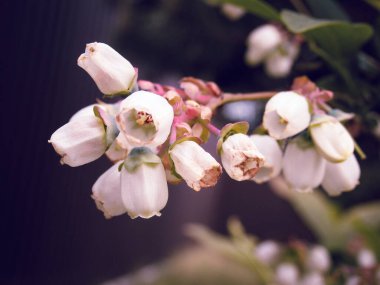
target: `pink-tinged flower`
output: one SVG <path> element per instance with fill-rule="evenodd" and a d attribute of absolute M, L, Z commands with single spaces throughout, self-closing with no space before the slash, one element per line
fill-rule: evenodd
<path fill-rule="evenodd" d="M 116 122 L 120 131 L 124 136 L 127 142 L 132 146 L 137 146 L 155 147 L 164 143 L 169 135 L 174 116 L 173 110 L 167 100 L 160 96 L 150 92 L 144 91 L 137 91 L 122 101 L 120 106 L 120 110 L 116 117 Z"/>
<path fill-rule="evenodd" d="M 255 248 L 255 249 L 254 253 L 256 258 L 261 262 L 267 265 L 272 265 L 276 263 L 279 260 L 281 252 L 281 248 L 279 244 L 274 241 L 268 240 L 266 241 L 260 242 Z"/>
<path fill-rule="evenodd" d="M 117 163 L 110 168 L 98 178 L 92 188 L 92 198 L 94 199 L 98 209 L 101 210 L 106 218 L 110 218 L 116 216 L 121 215 L 127 212 L 122 200 L 121 193 L 121 180 L 120 182 L 121 175 L 118 169 L 120 163 Z"/>
<path fill-rule="evenodd" d="M 308 103 L 305 97 L 298 94 L 292 91 L 278 93 L 267 102 L 263 118 L 263 127 L 268 130 L 270 136 L 278 140 L 284 139 L 295 135 L 306 129 L 309 125 L 311 117 Z"/>
<path fill-rule="evenodd" d="M 124 205 L 125 206 L 130 217 L 133 218 L 139 217 L 148 218 L 161 215 L 160 211 L 165 207 L 168 199 L 168 188 L 166 178 L 165 170 L 159 157 L 146 147 L 139 147 L 132 150 L 127 157 L 121 170 L 121 194 Z"/>
<path fill-rule="evenodd" d="M 361 173 L 359 164 L 354 154 L 352 154 L 348 159 L 343 162 L 337 163 L 326 162 L 326 171 L 324 177 L 322 181 L 322 186 L 325 190 L 330 196 L 337 196 L 346 191 L 350 191 L 354 189 L 359 183 L 359 179 Z"/>
<path fill-rule="evenodd" d="M 306 145 L 301 145 L 300 141 L 296 142 L 292 142 L 288 144 L 283 157 L 283 173 L 286 180 L 294 190 L 302 192 L 309 192 L 320 185 L 325 173 L 326 161 L 319 154 L 314 147 Z"/>
<path fill-rule="evenodd" d="M 54 132 L 49 141 L 52 145 L 57 153 L 61 156 L 61 163 L 74 167 L 86 164 L 95 160 L 104 154 L 108 146 L 107 134 L 103 120 L 93 114 L 92 115 L 84 116 L 79 119 L 72 120 Z"/>
<path fill-rule="evenodd" d="M 78 59 L 78 65 L 88 72 L 88 73 L 93 79 L 101 92 L 107 95 L 120 94 L 129 94 L 136 84 L 137 74 L 135 69 L 128 60 L 127 60 L 107 44 L 94 42 L 86 45 L 86 50 Z"/>
<path fill-rule="evenodd" d="M 298 285 L 326 285 L 326 282 L 324 277 L 321 273 L 315 272 L 311 272 L 303 276 L 303 277 Z"/>
<path fill-rule="evenodd" d="M 216 184 L 222 171 L 222 168 L 218 162 L 207 152 L 194 141 L 187 140 L 175 144 L 173 148 L 169 150 L 169 154 L 174 164 L 175 170 L 186 182 L 188 186 L 192 188 L 196 191 L 198 191 L 202 188 L 211 187 Z"/>
<path fill-rule="evenodd" d="M 374 252 L 368 249 L 364 248 L 359 251 L 357 255 L 357 262 L 360 267 L 365 268 L 372 268 L 376 266 L 377 262 Z"/>
<path fill-rule="evenodd" d="M 321 115 L 319 116 L 314 116 L 309 128 L 313 141 L 321 155 L 326 159 L 331 162 L 341 162 L 345 160 L 353 154 L 354 150 L 354 142 L 351 136 L 345 127 L 335 118 L 331 116 L 327 115 Z"/>
<path fill-rule="evenodd" d="M 280 174 L 282 167 L 282 152 L 276 140 L 271 137 L 267 135 L 252 135 L 250 137 L 259 150 L 263 155 L 265 159 L 264 165 L 260 169 L 256 175 L 251 179 L 257 183 L 262 183 L 266 182 Z"/>
<path fill-rule="evenodd" d="M 259 151 L 251 139 L 246 135 L 239 133 L 229 136 L 223 143 L 221 149 L 221 158 L 222 164 L 228 175 L 233 179 L 239 181 L 248 180 L 253 178 L 259 170 L 264 164 L 265 160 L 263 155 Z"/>

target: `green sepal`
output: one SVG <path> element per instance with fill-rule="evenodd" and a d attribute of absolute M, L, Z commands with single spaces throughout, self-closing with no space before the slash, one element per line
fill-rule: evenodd
<path fill-rule="evenodd" d="M 174 146 L 185 141 L 192 141 L 198 144 L 202 144 L 200 143 L 202 142 L 200 138 L 196 137 L 188 136 L 190 137 L 184 137 L 175 141 L 173 144 L 171 144 L 168 150 L 168 154 L 169 160 L 170 170 L 172 174 L 176 177 L 180 179 L 184 179 L 176 172 L 174 163 L 170 155 L 170 151 L 174 148 Z"/>
<path fill-rule="evenodd" d="M 248 122 L 242 121 L 243 122 L 232 123 L 225 125 L 221 130 L 220 136 L 217 143 L 217 151 L 220 156 L 222 149 L 222 144 L 232 135 L 240 133 L 243 134 L 247 134 L 249 129 L 249 124 Z"/>
<path fill-rule="evenodd" d="M 94 106 L 93 111 L 96 117 L 98 117 L 102 122 L 104 127 L 105 133 L 104 138 L 106 146 L 106 150 L 109 148 L 119 133 L 114 117 L 109 114 L 109 113 L 98 106 Z"/>
<path fill-rule="evenodd" d="M 124 166 L 127 171 L 131 173 L 137 170 L 137 168 L 141 166 L 143 164 L 149 166 L 154 167 L 157 165 L 162 163 L 160 158 L 149 149 L 150 148 L 144 147 L 137 147 L 132 149 L 132 150 L 124 161 Z"/>

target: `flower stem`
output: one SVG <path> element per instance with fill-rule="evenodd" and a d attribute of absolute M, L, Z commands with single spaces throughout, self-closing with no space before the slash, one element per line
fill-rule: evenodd
<path fill-rule="evenodd" d="M 216 136 L 220 136 L 221 131 L 215 126 L 213 124 L 209 123 L 208 125 L 207 123 L 207 127 L 210 132 Z"/>
<path fill-rule="evenodd" d="M 213 111 L 214 111 L 219 107 L 227 103 L 229 103 L 239 101 L 248 101 L 259 100 L 268 99 L 274 96 L 277 92 L 256 92 L 252 93 L 225 93 L 220 97 L 210 101 L 207 106 Z"/>
<path fill-rule="evenodd" d="M 354 142 L 355 150 L 359 156 L 362 160 L 366 159 L 366 155 L 359 145 L 355 140 Z"/>

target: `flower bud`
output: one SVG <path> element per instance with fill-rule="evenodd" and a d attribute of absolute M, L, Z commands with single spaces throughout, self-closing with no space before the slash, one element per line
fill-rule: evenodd
<path fill-rule="evenodd" d="M 266 182 L 280 174 L 282 167 L 282 152 L 276 140 L 269 136 L 265 135 L 253 135 L 249 137 L 252 138 L 251 139 L 257 147 L 260 152 L 264 155 L 265 159 L 264 165 L 260 169 L 256 175 L 251 179 L 257 183 L 262 183 Z"/>
<path fill-rule="evenodd" d="M 296 285 L 299 277 L 299 272 L 297 268 L 294 264 L 290 263 L 281 263 L 276 269 L 276 281 L 277 281 L 279 285 Z"/>
<path fill-rule="evenodd" d="M 121 186 L 120 177 L 121 175 L 118 169 L 119 164 L 115 164 L 99 177 L 93 186 L 92 189 L 93 194 L 92 197 L 95 201 L 98 209 L 101 210 L 106 218 L 110 218 L 114 216 L 122 215 L 127 211 L 123 203 L 121 195 Z"/>
<path fill-rule="evenodd" d="M 229 3 L 224 3 L 226 4 L 222 4 L 221 9 L 224 15 L 225 15 L 231 20 L 237 20 L 241 18 L 245 13 L 245 11 L 244 9 L 240 7 Z"/>
<path fill-rule="evenodd" d="M 144 91 L 137 91 L 122 101 L 119 112 L 116 117 L 116 121 L 119 129 L 131 146 L 140 146 L 155 147 L 164 143 L 169 135 L 174 116 L 173 110 L 167 100 L 160 96 L 150 92 Z"/>
<path fill-rule="evenodd" d="M 103 121 L 93 114 L 92 115 L 86 116 L 76 120 L 72 120 L 54 132 L 49 141 L 53 146 L 55 150 L 61 157 L 61 164 L 66 164 L 73 167 L 80 166 L 98 159 L 106 150 L 108 143 L 107 144 L 106 132 Z"/>
<path fill-rule="evenodd" d="M 264 164 L 265 159 L 263 155 L 259 151 L 251 139 L 246 135 L 238 133 L 228 137 L 222 144 L 221 153 L 221 159 L 223 166 L 230 177 L 235 180 L 240 181 L 252 179 L 259 170 Z"/>
<path fill-rule="evenodd" d="M 136 71 L 129 61 L 127 60 L 107 44 L 94 42 L 86 45 L 85 53 L 78 58 L 78 65 L 82 68 L 87 71 L 90 76 L 91 76 L 102 93 L 106 95 L 121 94 L 126 94 L 130 93 L 136 83 L 137 75 Z"/>
<path fill-rule="evenodd" d="M 313 271 L 316 271 L 322 273 L 326 272 L 330 269 L 331 261 L 330 256 L 328 251 L 325 247 L 321 246 L 313 246 L 315 247 L 311 248 L 308 254 L 308 264 L 309 268 Z"/>
<path fill-rule="evenodd" d="M 359 164 L 354 154 L 352 154 L 348 159 L 343 162 L 337 163 L 326 162 L 326 171 L 324 177 L 322 181 L 322 186 L 325 190 L 330 196 L 337 196 L 346 191 L 350 191 L 354 189 L 359 183 L 359 179 L 361 173 Z"/>
<path fill-rule="evenodd" d="M 256 65 L 263 61 L 270 52 L 274 49 L 281 43 L 282 39 L 281 33 L 275 26 L 270 24 L 266 24 L 259 27 L 252 31 L 249 35 L 247 41 L 248 49 L 246 55 L 246 59 L 248 64 L 252 65 Z"/>
<path fill-rule="evenodd" d="M 310 122 L 310 116 L 308 103 L 306 98 L 292 91 L 278 93 L 267 102 L 263 118 L 263 127 L 268 130 L 270 136 L 278 140 L 287 138 L 295 135 L 307 128 Z"/>
<path fill-rule="evenodd" d="M 351 136 L 344 126 L 335 118 L 326 114 L 321 116 L 315 116 L 312 121 L 310 125 L 310 132 L 314 143 L 319 151 L 323 157 L 331 162 L 341 162 L 345 160 L 354 153 L 354 142 Z"/>
<path fill-rule="evenodd" d="M 311 189 L 318 187 L 322 181 L 325 172 L 326 162 L 319 154 L 314 147 L 305 145 L 306 146 L 300 145 L 303 141 L 298 140 L 297 142 L 292 142 L 288 144 L 283 157 L 283 173 L 286 180 L 296 191 L 305 192 L 313 191 Z"/>
<path fill-rule="evenodd" d="M 128 213 L 131 218 L 141 217 L 144 218 L 148 218 L 161 215 L 160 211 L 165 207 L 168 199 L 168 188 L 166 178 L 165 170 L 159 157 L 146 147 L 139 147 L 132 150 L 124 162 L 124 165 L 121 170 L 121 196 Z"/>
<path fill-rule="evenodd" d="M 272 265 L 278 260 L 281 253 L 281 249 L 279 245 L 275 242 L 270 240 L 266 241 L 264 241 L 258 244 L 255 249 L 255 255 L 258 260 L 267 265 Z"/>
<path fill-rule="evenodd" d="M 187 185 L 197 191 L 198 191 L 203 187 L 211 187 L 215 185 L 222 171 L 220 164 L 207 152 L 194 141 L 188 140 L 175 144 L 173 148 L 169 150 L 169 154 L 174 164 L 176 173 L 177 173 L 186 181 Z"/>

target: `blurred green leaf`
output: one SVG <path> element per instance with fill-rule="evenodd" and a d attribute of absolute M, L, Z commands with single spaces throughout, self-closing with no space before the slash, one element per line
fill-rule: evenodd
<path fill-rule="evenodd" d="M 368 203 L 353 207 L 346 214 L 346 218 L 349 222 L 350 221 L 360 220 L 367 225 L 379 230 L 380 230 L 380 202 L 370 202 L 372 203 Z"/>
<path fill-rule="evenodd" d="M 361 46 L 370 39 L 373 33 L 371 26 L 364 24 L 354 24 L 347 22 L 341 21 L 325 20 L 317 19 L 301 14 L 287 10 L 281 11 L 281 18 L 283 22 L 290 31 L 294 33 L 301 34 L 309 41 L 313 42 L 326 53 L 338 60 L 342 61 L 346 61 L 351 57 L 357 53 Z"/>
<path fill-rule="evenodd" d="M 379 232 L 367 225 L 363 222 L 359 220 L 357 220 L 353 222 L 356 231 L 360 233 L 362 237 L 364 237 L 365 240 L 369 248 L 373 250 L 375 254 L 378 259 L 380 258 L 380 237 Z"/>
<path fill-rule="evenodd" d="M 280 21 L 280 15 L 278 11 L 273 7 L 269 4 L 264 1 L 258 0 L 217 0 L 217 3 L 229 3 L 243 8 L 247 11 L 257 16 L 266 20 L 269 20 Z"/>
<path fill-rule="evenodd" d="M 311 9 L 312 13 L 315 17 L 321 17 L 329 19 L 342 20 L 346 21 L 349 20 L 349 17 L 345 11 L 336 0 L 321 0 L 317 1 L 313 0 L 305 0 L 305 1 Z"/>
<path fill-rule="evenodd" d="M 378 0 L 363 0 L 366 2 L 370 5 L 374 7 L 376 9 L 380 11 L 380 1 Z"/>

